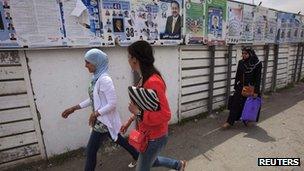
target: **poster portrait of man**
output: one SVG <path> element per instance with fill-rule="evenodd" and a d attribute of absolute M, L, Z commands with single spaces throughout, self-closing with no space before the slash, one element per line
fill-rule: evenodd
<path fill-rule="evenodd" d="M 114 18 L 113 21 L 113 28 L 114 32 L 124 32 L 124 30 L 123 19 L 118 18 Z"/>
<path fill-rule="evenodd" d="M 171 11 L 172 15 L 168 17 L 167 18 L 165 30 L 165 34 L 174 35 L 180 35 L 181 33 L 181 27 L 182 19 L 180 13 L 180 4 L 176 1 L 172 1 L 171 4 Z"/>

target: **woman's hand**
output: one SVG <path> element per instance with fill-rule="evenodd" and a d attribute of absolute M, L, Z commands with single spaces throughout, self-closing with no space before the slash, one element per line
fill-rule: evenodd
<path fill-rule="evenodd" d="M 120 129 L 120 132 L 123 134 L 125 134 L 128 129 L 128 126 L 129 128 L 130 124 L 126 123 L 122 125 Z"/>
<path fill-rule="evenodd" d="M 135 115 L 139 113 L 140 111 L 137 106 L 133 103 L 131 103 L 133 102 L 129 103 L 129 107 L 128 108 L 131 113 L 135 114 Z"/>
<path fill-rule="evenodd" d="M 92 126 L 93 127 L 97 118 L 96 114 L 94 113 L 96 112 L 92 112 L 89 118 L 89 126 Z"/>
<path fill-rule="evenodd" d="M 122 134 L 125 134 L 131 124 L 135 118 L 135 115 L 132 115 L 126 123 L 121 126 L 120 131 Z"/>
<path fill-rule="evenodd" d="M 63 118 L 66 118 L 71 114 L 77 110 L 80 109 L 80 106 L 78 105 L 71 107 L 63 111 L 61 115 Z"/>

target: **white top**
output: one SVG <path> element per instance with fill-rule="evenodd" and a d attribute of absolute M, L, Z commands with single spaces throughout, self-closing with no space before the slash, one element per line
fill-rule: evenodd
<path fill-rule="evenodd" d="M 119 132 L 121 127 L 121 123 L 119 114 L 116 109 L 117 102 L 117 98 L 113 82 L 110 76 L 106 74 L 102 74 L 96 82 L 93 92 L 94 106 L 96 112 L 97 110 L 100 115 L 97 119 L 101 122 L 106 125 L 113 140 L 116 141 Z M 91 105 L 90 97 L 84 101 L 79 104 L 80 108 L 85 108 Z"/>

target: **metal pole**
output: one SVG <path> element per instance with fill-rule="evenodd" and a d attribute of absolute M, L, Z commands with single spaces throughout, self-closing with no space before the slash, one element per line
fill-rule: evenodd
<path fill-rule="evenodd" d="M 209 75 L 209 83 L 208 100 L 208 114 L 211 114 L 212 113 L 213 105 L 213 96 L 214 80 L 214 73 L 215 57 L 215 47 L 214 45 L 209 47 L 210 57 L 210 67 L 209 72 L 210 70 Z"/>
<path fill-rule="evenodd" d="M 303 57 L 304 53 L 304 44 L 302 44 L 302 50 L 301 59 L 300 66 L 298 74 L 298 78 L 297 82 L 299 82 L 301 80 L 301 76 L 302 68 L 303 61 L 304 55 Z"/>
<path fill-rule="evenodd" d="M 227 69 L 227 77 L 226 92 L 226 107 L 228 106 L 228 102 L 231 91 L 231 80 L 232 64 L 232 55 L 233 45 L 231 44 L 229 44 L 228 49 L 228 54 L 227 59 L 228 57 L 227 61 L 228 59 L 227 64 L 228 62 Z"/>
<path fill-rule="evenodd" d="M 269 48 L 270 50 L 269 44 L 268 44 L 264 46 L 264 53 L 265 51 L 264 55 L 263 70 L 263 74 L 262 85 L 262 89 L 261 93 L 264 94 L 266 85 L 267 73 L 268 64 L 269 54 Z"/>
<path fill-rule="evenodd" d="M 298 61 L 299 59 L 301 46 L 300 43 L 299 43 L 297 47 L 297 51 L 295 65 L 293 75 L 293 83 L 296 82 L 297 73 L 298 67 L 297 69 L 298 65 Z"/>
<path fill-rule="evenodd" d="M 275 92 L 276 88 L 277 73 L 278 63 L 279 48 L 279 44 L 275 44 L 274 47 L 274 64 L 273 69 L 272 84 L 272 92 Z"/>

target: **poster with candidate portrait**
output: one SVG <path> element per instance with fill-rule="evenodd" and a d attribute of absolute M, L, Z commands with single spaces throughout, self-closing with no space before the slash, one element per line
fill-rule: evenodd
<path fill-rule="evenodd" d="M 280 43 L 288 43 L 292 40 L 291 31 L 292 33 L 292 28 L 294 21 L 294 14 L 289 13 L 279 12 L 278 15 L 278 31 L 277 42 Z"/>
<path fill-rule="evenodd" d="M 19 46 L 17 42 L 17 38 L 14 24 L 10 9 L 11 9 L 9 0 L 0 0 L 0 48 L 4 48 L 17 47 Z"/>
<path fill-rule="evenodd" d="M 154 1 L 159 7 L 158 17 L 157 18 L 157 23 L 159 28 L 160 40 L 156 43 L 163 45 L 171 45 L 180 44 L 182 41 L 183 16 L 183 0 L 160 0 L 158 1 Z"/>
<path fill-rule="evenodd" d="M 130 44 L 132 40 L 131 38 L 134 37 L 134 32 L 133 28 L 132 30 L 127 27 L 128 23 L 128 17 L 130 14 L 130 1 L 116 0 L 102 0 L 100 7 L 101 11 L 101 14 L 103 29 L 104 38 L 110 42 L 116 41 L 114 42 L 117 43 L 122 46 L 126 46 Z"/>
<path fill-rule="evenodd" d="M 144 40 L 150 43 L 151 44 L 156 44 L 159 39 L 159 26 L 158 19 L 159 7 L 157 3 L 153 1 L 149 0 L 133 0 L 131 4 L 131 11 L 126 24 L 128 29 L 133 29 L 135 33 L 133 38 L 132 36 L 133 41 L 134 40 Z"/>
<path fill-rule="evenodd" d="M 300 38 L 301 22 L 301 16 L 299 15 L 295 15 L 294 26 L 293 30 L 292 31 L 293 42 L 300 42 Z"/>
<path fill-rule="evenodd" d="M 243 12 L 242 29 L 242 33 L 241 38 L 239 42 L 244 44 L 253 43 L 253 30 L 254 24 L 253 26 L 254 18 L 254 6 L 244 4 L 243 7 Z"/>
<path fill-rule="evenodd" d="M 206 33 L 208 37 L 208 44 L 213 45 L 220 45 L 225 44 L 226 34 L 226 14 L 227 0 L 208 0 L 206 3 L 206 27 L 207 25 Z"/>
<path fill-rule="evenodd" d="M 185 24 L 186 32 L 185 30 L 186 40 L 185 38 L 186 44 L 200 44 L 207 43 L 207 38 L 205 35 L 205 25 L 204 27 L 205 21 L 205 1 L 199 0 L 186 0 L 185 7 L 186 16 L 185 17 Z"/>
<path fill-rule="evenodd" d="M 59 2 L 61 13 L 63 20 L 62 20 L 64 39 L 66 45 L 71 46 L 104 46 L 111 45 L 111 43 L 105 40 L 103 33 L 101 20 L 100 16 L 99 1 L 97 0 L 72 0 L 68 1 L 61 1 Z"/>
<path fill-rule="evenodd" d="M 267 12 L 267 18 L 265 34 L 265 42 L 268 43 L 275 43 L 276 38 L 277 34 L 277 12 L 273 10 L 269 9 Z"/>
<path fill-rule="evenodd" d="M 228 44 L 238 44 L 241 37 L 242 32 L 242 28 L 243 10 L 243 4 L 228 1 L 228 26 L 226 42 Z"/>
<path fill-rule="evenodd" d="M 264 7 L 260 6 L 256 6 L 254 10 L 254 44 L 265 44 L 265 36 L 267 20 L 267 13 L 268 9 Z"/>
<path fill-rule="evenodd" d="M 300 29 L 299 33 L 300 31 L 299 36 L 299 40 L 300 42 L 304 42 L 304 16 L 302 15 L 300 15 Z"/>

